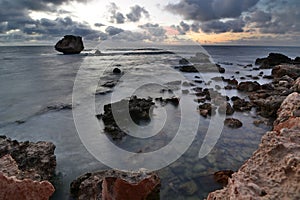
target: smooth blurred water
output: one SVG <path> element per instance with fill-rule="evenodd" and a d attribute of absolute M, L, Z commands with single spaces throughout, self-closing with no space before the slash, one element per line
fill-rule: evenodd
<path fill-rule="evenodd" d="M 80 67 L 84 66 L 89 78 L 97 78 L 99 69 L 105 72 L 99 77 L 99 90 L 103 90 L 102 84 L 110 80 L 119 80 L 119 84 L 113 89 L 113 93 L 102 95 L 96 95 L 95 102 L 97 113 L 103 113 L 103 105 L 111 102 L 112 94 L 126 95 L 133 85 L 143 85 L 147 79 L 159 84 L 149 84 L 139 88 L 134 93 L 141 97 L 167 97 L 175 94 L 186 95 L 191 101 L 190 106 L 196 108 L 197 104 L 193 101 L 194 96 L 190 94 L 182 94 L 182 89 L 191 91 L 191 87 L 169 83 L 176 81 L 194 81 L 196 73 L 187 74 L 178 72 L 174 67 L 182 56 L 188 58 L 196 53 L 204 50 L 199 46 L 160 46 L 159 48 L 172 51 L 177 54 L 148 55 L 114 56 L 94 56 L 87 51 L 79 55 L 61 55 L 54 51 L 53 47 L 0 47 L 0 134 L 22 141 L 29 140 L 34 142 L 42 140 L 53 142 L 56 146 L 57 170 L 56 192 L 52 199 L 68 199 L 70 182 L 83 173 L 107 168 L 88 153 L 79 138 L 75 127 L 72 112 L 68 109 L 49 110 L 49 106 L 70 105 L 72 101 L 72 94 L 75 77 Z M 245 160 L 251 156 L 252 152 L 256 149 L 261 137 L 270 127 L 264 125 L 257 127 L 252 124 L 256 117 L 254 110 L 250 112 L 236 113 L 232 116 L 239 119 L 245 124 L 239 129 L 231 129 L 224 127 L 222 134 L 215 147 L 209 155 L 202 159 L 198 159 L 198 152 L 206 133 L 210 120 L 199 116 L 199 124 L 196 139 L 188 150 L 179 160 L 159 171 L 162 181 L 161 199 L 201 199 L 214 189 L 223 187 L 213 182 L 212 174 L 216 171 L 226 169 L 237 170 Z M 226 72 L 223 76 L 228 78 L 234 75 L 239 81 L 241 76 L 250 75 L 256 76 L 261 71 L 253 71 L 249 68 L 242 68 L 247 64 L 253 64 L 256 58 L 266 56 L 271 52 L 278 52 L 283 53 L 293 58 L 300 55 L 300 48 L 288 47 L 245 47 L 207 46 L 205 48 L 215 62 L 226 68 Z M 175 107 L 171 105 L 162 106 L 157 102 L 152 119 L 153 129 L 157 128 L 161 120 L 165 120 L 165 126 L 156 136 L 146 141 L 128 137 L 121 141 L 115 142 L 119 147 L 134 152 L 145 152 L 155 150 L 167 145 L 174 136 L 180 120 L 180 107 Z M 192 195 L 187 195 L 182 185 L 192 182 L 197 184 L 197 192 Z M 236 95 L 243 97 L 247 95 L 233 90 L 222 92 L 230 97 Z M 112 74 L 112 69 L 117 66 L 125 73 L 119 78 Z M 201 79 L 208 79 L 222 75 L 215 73 L 203 73 Z M 214 82 L 209 86 L 194 82 L 195 86 L 214 88 L 215 84 L 221 85 L 221 82 Z M 172 88 L 173 93 L 160 93 L 161 88 Z M 93 92 L 93 86 L 82 88 L 83 92 Z M 109 52 L 122 52 L 122 49 L 110 49 Z M 264 83 L 269 81 L 260 78 L 259 82 Z M 263 70 L 265 74 L 270 74 L 270 70 Z M 103 134 L 101 127 L 98 134 Z M 105 52 L 104 45 L 100 51 Z M 77 105 L 73 105 L 73 109 L 77 109 Z M 233 73 L 239 71 L 239 75 Z"/>

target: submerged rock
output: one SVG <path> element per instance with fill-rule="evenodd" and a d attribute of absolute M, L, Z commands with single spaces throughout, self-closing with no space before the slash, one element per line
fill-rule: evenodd
<path fill-rule="evenodd" d="M 81 37 L 80 36 L 66 35 L 65 34 L 64 38 L 57 42 L 57 43 L 55 46 L 55 50 L 56 50 L 65 54 L 79 54 L 84 48 L 83 42 Z"/>
<path fill-rule="evenodd" d="M 229 179 L 228 184 L 224 189 L 213 192 L 208 195 L 207 200 L 240 199 L 300 199 L 300 187 L 299 183 L 300 165 L 300 134 L 300 117 L 294 116 L 293 113 L 300 108 L 300 94 L 298 93 L 291 94 L 285 99 L 277 113 L 278 117 L 274 124 L 273 131 L 267 133 L 263 136 L 258 150 L 254 152 L 251 158 L 245 162 L 238 171 L 231 176 L 233 177 Z"/>
<path fill-rule="evenodd" d="M 71 183 L 70 190 L 72 197 L 78 200 L 84 200 L 88 199 L 99 200 L 137 200 L 145 199 L 158 200 L 160 199 L 160 187 L 161 183 L 159 177 L 154 173 L 147 172 L 142 170 L 135 172 L 127 172 L 112 170 L 106 170 L 92 173 L 88 173 L 83 175 L 79 177 Z"/>
<path fill-rule="evenodd" d="M 121 74 L 121 70 L 118 68 L 114 68 L 113 71 L 114 74 Z"/>
<path fill-rule="evenodd" d="M 216 114 L 216 107 L 214 106 L 210 103 L 206 103 L 199 105 L 199 107 L 198 107 L 200 115 L 202 115 L 204 117 L 210 116 Z"/>

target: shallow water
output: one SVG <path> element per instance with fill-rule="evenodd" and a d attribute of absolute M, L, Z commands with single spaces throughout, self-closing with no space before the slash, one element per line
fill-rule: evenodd
<path fill-rule="evenodd" d="M 162 179 L 161 199 L 201 199 L 214 189 L 223 187 L 213 182 L 212 174 L 216 171 L 226 169 L 237 170 L 258 146 L 261 137 L 270 127 L 262 125 L 257 127 L 252 124 L 256 118 L 255 111 L 241 113 L 237 112 L 232 116 L 243 121 L 243 127 L 239 129 L 232 129 L 224 127 L 216 145 L 206 157 L 199 159 L 198 154 L 211 121 L 198 115 L 191 88 L 183 85 L 184 81 L 193 81 L 196 74 L 179 73 L 174 67 L 182 56 L 188 58 L 199 51 L 204 51 L 198 46 L 169 46 L 160 48 L 173 51 L 178 54 L 172 55 L 91 56 L 91 54 L 71 55 L 61 55 L 56 53 L 52 47 L 0 47 L 0 134 L 22 141 L 26 140 L 35 141 L 43 140 L 52 142 L 56 145 L 57 171 L 56 191 L 52 199 L 69 199 L 69 183 L 82 173 L 109 168 L 92 156 L 81 142 L 75 126 L 72 110 L 66 109 L 51 110 L 48 105 L 67 105 L 72 104 L 72 95 L 75 78 L 80 68 L 85 76 L 77 78 L 80 82 L 81 100 L 73 105 L 73 110 L 78 111 L 87 99 L 94 98 L 96 113 L 102 113 L 104 105 L 135 94 L 141 97 L 167 97 L 175 95 L 181 97 L 183 106 L 176 107 L 169 104 L 162 106 L 158 101 L 153 111 L 151 123 L 144 128 L 158 133 L 155 137 L 144 139 L 133 138 L 129 136 L 120 141 L 114 142 L 118 147 L 134 152 L 150 152 L 161 148 L 170 143 L 176 134 L 181 120 L 191 121 L 193 116 L 197 116 L 197 129 L 195 139 L 186 152 L 175 162 L 158 171 Z M 293 57 L 300 55 L 300 48 L 248 47 L 205 47 L 215 62 L 220 62 L 226 69 L 224 76 L 228 78 L 233 75 L 238 79 L 242 76 L 250 74 L 255 75 L 261 71 L 253 71 L 240 65 L 252 64 L 256 57 L 262 57 L 271 52 L 281 52 Z M 96 89 L 101 90 L 105 89 L 100 85 L 110 80 L 119 81 L 111 93 L 95 96 Z M 232 90 L 230 91 L 219 91 L 225 95 L 246 97 L 246 94 Z M 216 73 L 200 73 L 201 80 L 206 80 L 221 75 Z M 196 184 L 197 190 L 192 196 L 184 189 L 185 183 L 189 186 Z M 191 119 L 187 118 L 182 119 L 182 112 L 185 109 L 196 112 L 191 115 Z M 125 74 L 119 75 L 112 75 L 112 70 L 117 65 Z M 222 82 L 214 82 L 209 86 L 194 82 L 195 86 L 214 88 L 215 84 L 222 85 Z M 103 125 L 100 120 L 98 126 L 97 134 L 103 136 Z M 170 88 L 172 92 L 161 93 L 162 88 Z M 91 80 L 98 80 L 96 85 L 89 85 Z M 191 134 L 187 128 L 184 132 L 188 138 Z M 191 94 L 183 94 L 182 89 L 189 90 Z M 110 49 L 110 51 L 122 52 L 122 49 Z M 264 83 L 269 81 L 260 78 L 259 82 Z M 264 70 L 264 74 L 270 74 L 270 70 Z M 233 73 L 240 70 L 239 75 Z M 100 51 L 105 51 L 105 45 Z M 180 85 L 174 81 L 181 81 Z"/>

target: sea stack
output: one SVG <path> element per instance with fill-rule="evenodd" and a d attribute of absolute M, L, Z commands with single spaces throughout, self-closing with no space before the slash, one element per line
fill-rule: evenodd
<path fill-rule="evenodd" d="M 82 42 L 82 37 L 78 36 L 69 35 L 65 35 L 64 38 L 57 42 L 55 46 L 55 50 L 56 50 L 65 54 L 78 54 L 84 49 L 83 40 Z"/>

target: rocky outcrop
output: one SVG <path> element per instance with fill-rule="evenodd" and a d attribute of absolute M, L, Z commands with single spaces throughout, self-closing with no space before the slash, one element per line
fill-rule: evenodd
<path fill-rule="evenodd" d="M 142 170 L 135 172 L 125 172 L 113 170 L 108 170 L 92 173 L 88 173 L 79 177 L 71 183 L 71 193 L 72 197 L 78 200 L 94 199 L 95 200 L 125 200 L 123 199 L 137 200 L 144 199 L 159 200 L 160 186 L 160 180 L 158 176 L 154 173 L 150 173 Z"/>
<path fill-rule="evenodd" d="M 26 141 L 27 142 L 17 142 L 19 141 L 9 139 L 4 136 L 0 136 L 0 158 L 6 155 L 10 155 L 17 162 L 18 167 L 23 173 L 18 173 L 17 178 L 20 179 L 24 179 L 26 178 L 39 181 L 47 180 L 51 180 L 54 176 L 56 164 L 56 158 L 54 154 L 55 146 L 53 143 L 47 142 L 40 142 L 34 143 Z"/>
<path fill-rule="evenodd" d="M 81 37 L 80 36 L 66 35 L 65 34 L 64 38 L 57 42 L 55 46 L 55 50 L 56 50 L 65 54 L 79 54 L 84 48 L 83 42 Z"/>
<path fill-rule="evenodd" d="M 17 163 L 9 154 L 0 158 L 0 199 L 5 200 L 18 200 L 20 199 L 29 200 L 33 199 L 38 200 L 45 200 L 49 199 L 52 194 L 53 194 L 55 190 L 53 186 L 50 182 L 46 181 L 34 181 L 34 179 L 19 179 L 16 177 L 24 177 L 29 172 L 24 172 L 19 169 Z M 39 175 L 32 174 L 33 178 Z"/>
<path fill-rule="evenodd" d="M 277 65 L 284 64 L 284 63 L 287 64 L 293 63 L 293 60 L 290 58 L 282 54 L 276 53 L 270 53 L 268 57 L 264 58 L 258 58 L 255 62 L 256 65 L 260 65 L 260 68 L 263 69 L 268 69 L 272 68 Z"/>
<path fill-rule="evenodd" d="M 207 198 L 209 200 L 247 199 L 300 199 L 300 187 L 299 183 L 300 179 L 300 118 L 298 114 L 300 106 L 300 93 L 292 93 L 285 99 L 277 113 L 278 117 L 274 124 L 273 131 L 267 133 L 263 136 L 258 150 L 254 152 L 252 156 L 228 181 L 228 185 L 223 189 L 210 193 Z"/>
<path fill-rule="evenodd" d="M 138 124 L 142 121 L 149 121 L 150 119 L 150 108 L 155 104 L 151 98 L 147 99 L 142 98 L 138 98 L 134 96 L 129 99 L 124 99 L 118 102 L 117 102 L 110 104 L 104 105 L 104 114 L 102 114 L 95 116 L 99 119 L 103 119 L 102 120 L 105 126 L 105 131 L 108 135 L 112 137 L 113 140 L 119 140 L 123 138 L 123 137 L 127 135 L 123 130 L 125 129 L 126 131 L 126 127 L 119 127 L 123 124 L 124 126 L 128 125 L 128 123 L 131 119 L 137 124 Z M 113 114 L 113 109 L 114 109 L 118 112 L 118 116 L 123 120 L 121 125 L 120 121 L 118 124 L 115 120 L 115 116 Z M 128 116 L 128 110 L 129 108 L 129 112 L 130 116 Z"/>

